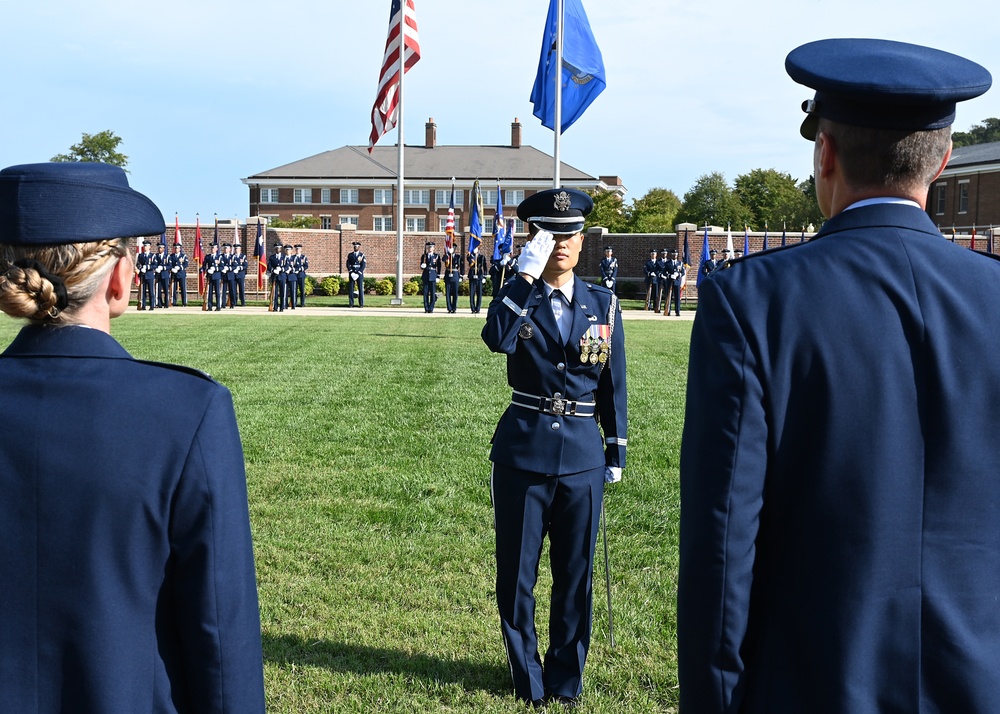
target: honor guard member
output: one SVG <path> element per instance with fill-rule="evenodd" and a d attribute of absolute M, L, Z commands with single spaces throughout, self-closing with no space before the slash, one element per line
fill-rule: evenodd
<path fill-rule="evenodd" d="M 995 446 L 1000 415 L 1000 361 L 972 357 L 993 355 L 1000 346 L 1000 261 L 946 241 L 925 210 L 929 190 L 948 164 L 956 103 L 985 93 L 992 81 L 988 70 L 959 56 L 916 45 L 875 39 L 835 39 L 812 42 L 790 52 L 784 65 L 793 80 L 816 90 L 800 132 L 812 143 L 816 197 L 827 222 L 810 241 L 749 255 L 702 282 L 691 340 L 687 404 L 681 455 L 680 561 L 677 618 L 681 712 L 807 712 L 811 714 L 889 712 L 996 712 L 1000 683 L 1000 609 L 997 605 L 997 575 L 1000 571 L 1000 450 Z"/>
<path fill-rule="evenodd" d="M 705 261 L 700 267 L 700 269 L 703 275 L 710 275 L 719 265 L 717 258 L 718 252 L 714 249 L 709 250 L 709 259 Z"/>
<path fill-rule="evenodd" d="M 140 253 L 136 256 L 135 270 L 140 279 L 140 289 L 139 310 L 153 310 L 155 306 L 155 276 L 153 258 L 149 251 L 149 241 L 143 241 Z"/>
<path fill-rule="evenodd" d="M 743 257 L 744 254 L 742 250 L 743 249 L 737 248 L 734 251 L 734 259 L 738 259 L 742 257 Z"/>
<path fill-rule="evenodd" d="M 503 284 L 510 275 L 505 270 L 506 266 L 509 262 L 509 254 L 504 253 L 501 258 L 495 260 L 491 259 L 490 274 L 492 289 L 492 297 L 495 298 Z"/>
<path fill-rule="evenodd" d="M 367 266 L 365 254 L 361 250 L 361 243 L 356 241 L 352 243 L 354 250 L 348 254 L 346 261 L 346 268 L 348 272 L 349 282 L 348 286 L 349 300 L 349 307 L 353 308 L 355 300 L 355 292 L 357 292 L 359 307 L 364 308 L 364 274 Z"/>
<path fill-rule="evenodd" d="M 295 301 L 295 295 L 297 279 L 297 262 L 296 257 L 293 252 L 294 246 L 290 244 L 284 246 L 283 267 L 283 273 L 285 280 L 284 295 L 285 307 L 293 310 L 296 308 Z"/>
<path fill-rule="evenodd" d="M 232 261 L 232 245 L 229 243 L 224 243 L 222 247 L 222 254 L 219 260 L 219 271 L 221 275 L 221 303 L 222 307 L 232 309 L 233 305 L 234 287 L 234 275 Z"/>
<path fill-rule="evenodd" d="M 445 292 L 447 313 L 456 313 L 459 293 L 459 287 L 463 277 L 464 269 L 464 263 L 462 255 L 456 250 L 444 257 L 445 269 Z"/>
<path fill-rule="evenodd" d="M 178 306 L 178 291 L 179 291 L 182 305 L 187 307 L 187 280 L 186 271 L 190 261 L 183 251 L 183 247 L 181 243 L 175 243 L 172 254 L 168 258 L 168 269 L 170 276 L 170 289 L 171 301 L 174 306 Z"/>
<path fill-rule="evenodd" d="M 514 244 L 506 270 L 508 280 L 517 275 L 519 271 L 519 264 L 518 262 L 522 247 L 520 244 Z"/>
<path fill-rule="evenodd" d="M 613 257 L 613 248 L 607 245 L 604 250 L 604 257 L 601 261 L 600 265 L 600 269 L 602 284 L 614 293 L 616 293 L 618 269 L 618 263 L 617 259 Z"/>
<path fill-rule="evenodd" d="M 0 411 L 6 415 L 0 449 L 0 696 L 3 712 L 242 712 L 262 714 L 265 709 L 259 616 L 243 456 L 230 391 L 201 372 L 184 367 L 136 360 L 110 334 L 111 322 L 126 311 L 132 284 L 134 238 L 162 232 L 162 212 L 146 197 L 130 188 L 123 169 L 94 161 L 13 166 L 0 171 L 0 310 L 26 323 L 0 357 Z M 170 395 L 171 409 L 149 409 L 149 395 Z M 154 438 L 129 438 L 123 434 L 140 423 Z"/>
<path fill-rule="evenodd" d="M 498 609 L 516 696 L 537 706 L 552 700 L 574 705 L 582 690 L 582 676 L 591 634 L 593 560 L 605 483 L 619 480 L 625 463 L 627 412 L 624 338 L 618 299 L 606 288 L 579 280 L 573 273 L 582 248 L 584 219 L 594 204 L 586 193 L 569 188 L 540 191 L 519 204 L 518 215 L 528 226 L 532 237 L 520 259 L 520 273 L 505 284 L 490 306 L 482 337 L 492 351 L 506 354 L 508 383 L 514 392 L 493 436 L 491 489 L 495 519 Z M 534 591 L 545 534 L 549 536 L 552 585 L 548 647 L 543 661 L 539 656 L 534 618 Z"/>
<path fill-rule="evenodd" d="M 420 265 L 422 272 L 422 282 L 423 300 L 425 312 L 429 313 L 433 312 L 437 297 L 436 292 L 436 283 L 441 264 L 440 258 L 434 251 L 435 245 L 432 241 L 425 243 L 425 252 L 421 257 Z"/>
<path fill-rule="evenodd" d="M 478 245 L 468 256 L 468 273 L 470 292 L 470 309 L 472 313 L 476 314 L 480 312 L 482 303 L 483 291 L 483 285 L 487 274 L 486 257 L 480 253 Z"/>
<path fill-rule="evenodd" d="M 669 315 L 671 303 L 673 303 L 676 317 L 680 315 L 680 293 L 686 268 L 684 263 L 678 257 L 678 252 L 675 248 L 669 250 L 669 257 L 664 264 L 664 270 L 662 278 L 664 295 L 664 315 Z"/>
<path fill-rule="evenodd" d="M 298 302 L 299 307 L 304 307 L 305 302 L 306 282 L 307 272 L 309 267 L 308 258 L 304 253 L 302 244 L 296 244 L 295 249 L 298 268 L 296 281 Z"/>
<path fill-rule="evenodd" d="M 249 263 L 248 258 L 242 251 L 240 243 L 233 244 L 233 256 L 232 261 L 234 277 L 235 290 L 233 296 L 235 301 L 237 298 L 240 306 L 245 306 L 245 282 Z"/>
<path fill-rule="evenodd" d="M 165 244 L 157 243 L 157 252 L 153 257 L 153 261 L 155 280 L 156 303 L 157 307 L 165 308 L 169 307 L 169 282 L 168 257 Z"/>
<path fill-rule="evenodd" d="M 205 300 L 209 311 L 213 310 L 213 305 L 215 311 L 220 311 L 220 298 L 221 276 L 220 268 L 221 256 L 219 252 L 219 245 L 213 243 L 211 247 L 211 252 L 204 257 L 202 262 L 201 269 L 207 280 Z"/>
<path fill-rule="evenodd" d="M 722 251 L 722 258 L 716 268 L 722 268 L 726 262 L 730 260 L 732 256 L 729 248 L 724 248 Z"/>
<path fill-rule="evenodd" d="M 283 247 L 280 242 L 275 245 L 273 254 L 268 258 L 267 265 L 267 269 L 270 275 L 270 283 L 272 311 L 284 311 L 284 298 L 283 294 L 284 290 L 284 264 Z"/>
<path fill-rule="evenodd" d="M 658 303 L 658 287 L 659 281 L 657 251 L 651 248 L 649 252 L 649 258 L 644 265 L 644 270 L 646 289 L 645 309 L 658 311 L 657 307 Z"/>

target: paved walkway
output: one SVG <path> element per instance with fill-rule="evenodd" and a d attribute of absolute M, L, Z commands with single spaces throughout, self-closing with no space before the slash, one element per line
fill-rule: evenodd
<path fill-rule="evenodd" d="M 306 307 L 272 314 L 275 319 L 280 319 L 286 315 L 313 316 L 381 316 L 431 318 L 477 318 L 485 321 L 486 313 L 485 308 L 480 314 L 473 314 L 467 309 L 460 309 L 454 314 L 449 314 L 445 308 L 437 307 L 433 313 L 426 313 L 421 306 L 377 307 L 354 308 L 340 307 L 308 307 L 308 301 Z M 660 320 L 664 322 L 694 320 L 695 310 L 682 310 L 680 316 L 667 316 L 649 311 L 637 310 L 627 310 L 622 313 L 625 320 Z M 212 316 L 215 312 L 203 311 L 200 306 L 172 307 L 145 313 L 158 316 L 202 314 Z M 269 314 L 265 306 L 247 306 L 230 309 L 220 310 L 217 315 L 254 315 Z M 130 307 L 129 313 L 139 312 L 135 307 Z"/>

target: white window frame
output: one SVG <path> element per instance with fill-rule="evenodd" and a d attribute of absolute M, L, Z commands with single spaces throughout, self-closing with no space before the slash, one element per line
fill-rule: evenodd
<path fill-rule="evenodd" d="M 426 232 L 426 219 L 422 216 L 405 216 L 405 232 L 409 233 L 420 232 Z"/>
<path fill-rule="evenodd" d="M 404 189 L 403 193 L 404 197 L 404 205 L 408 206 L 429 207 L 430 193 L 429 189 Z"/>
<path fill-rule="evenodd" d="M 357 226 L 359 218 L 357 215 L 339 215 L 338 218 L 338 225 L 349 224 Z"/>
<path fill-rule="evenodd" d="M 495 189 L 482 189 L 481 194 L 483 203 L 484 211 L 488 208 L 493 208 L 495 212 L 497 192 Z"/>
<path fill-rule="evenodd" d="M 394 230 L 393 225 L 393 216 L 373 216 L 373 231 L 390 232 Z"/>
<path fill-rule="evenodd" d="M 324 204 L 330 204 L 332 196 L 330 188 L 322 188 L 321 191 L 321 195 L 320 202 Z"/>
<path fill-rule="evenodd" d="M 393 189 L 389 188 L 381 188 L 383 189 L 375 188 L 373 194 L 373 205 L 391 205 L 393 201 Z"/>
<path fill-rule="evenodd" d="M 353 189 L 340 189 L 339 204 L 355 204 L 359 203 L 359 190 L 355 188 Z"/>
<path fill-rule="evenodd" d="M 311 204 L 312 202 L 313 189 L 309 188 L 295 188 L 293 191 L 293 203 L 300 204 Z"/>
<path fill-rule="evenodd" d="M 447 210 L 450 204 L 451 198 L 451 189 L 435 190 L 435 206 L 439 209 L 443 209 Z M 464 190 L 455 189 L 455 200 L 456 212 L 464 205 Z"/>
<path fill-rule="evenodd" d="M 326 215 L 321 215 L 320 220 L 321 220 L 320 227 L 323 230 L 332 230 L 332 216 Z"/>
<path fill-rule="evenodd" d="M 279 193 L 277 188 L 260 188 L 260 203 L 279 203 Z"/>
<path fill-rule="evenodd" d="M 935 211 L 935 215 L 944 215 L 946 206 L 947 184 L 943 182 L 935 185 L 935 196 L 934 201 Z"/>
<path fill-rule="evenodd" d="M 958 181 L 958 207 L 957 214 L 964 214 L 968 213 L 969 193 L 970 181 L 968 179 Z"/>
<path fill-rule="evenodd" d="M 504 205 L 513 207 L 524 201 L 524 190 L 505 190 Z"/>

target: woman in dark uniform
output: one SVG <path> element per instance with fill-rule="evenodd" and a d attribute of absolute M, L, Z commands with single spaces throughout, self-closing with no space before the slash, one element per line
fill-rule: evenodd
<path fill-rule="evenodd" d="M 0 461 L 0 709 L 13 712 L 264 712 L 260 627 L 242 449 L 229 390 L 202 373 L 187 368 L 134 360 L 110 335 L 110 321 L 127 310 L 133 273 L 132 241 L 163 232 L 162 214 L 148 198 L 129 188 L 123 169 L 99 163 L 55 163 L 15 166 L 0 171 L 0 310 L 28 322 L 0 357 L 0 410 L 5 416 Z M 176 406 L 170 410 L 149 409 L 148 395 L 170 394 Z"/>

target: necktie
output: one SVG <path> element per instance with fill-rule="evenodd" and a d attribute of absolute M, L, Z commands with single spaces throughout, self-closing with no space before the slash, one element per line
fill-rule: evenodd
<path fill-rule="evenodd" d="M 560 290 L 554 289 L 550 295 L 551 307 L 559 329 L 561 339 L 564 343 L 567 338 L 568 325 L 566 323 L 564 308 L 565 307 L 564 296 Z"/>

